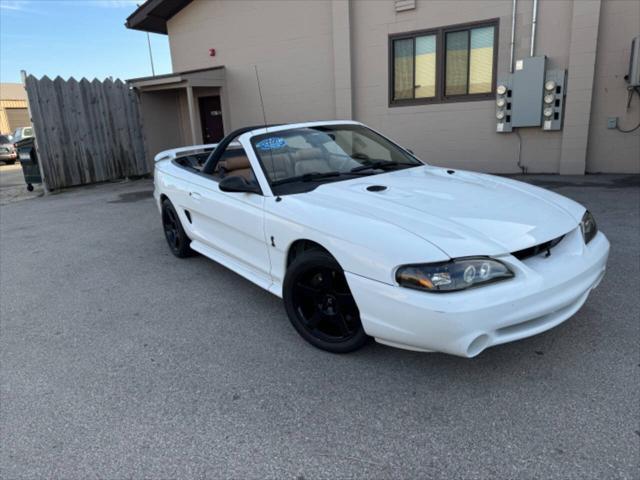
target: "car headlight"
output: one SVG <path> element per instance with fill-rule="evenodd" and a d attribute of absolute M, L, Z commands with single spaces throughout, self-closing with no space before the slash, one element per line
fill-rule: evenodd
<path fill-rule="evenodd" d="M 581 221 L 580 226 L 583 236 L 585 244 L 588 244 L 596 235 L 598 231 L 597 226 L 595 219 L 591 213 L 587 210 L 583 216 Z"/>
<path fill-rule="evenodd" d="M 465 258 L 440 263 L 407 265 L 399 267 L 396 273 L 396 280 L 401 286 L 409 288 L 432 292 L 447 292 L 458 291 L 511 278 L 515 275 L 506 265 L 499 261 L 487 258 Z"/>

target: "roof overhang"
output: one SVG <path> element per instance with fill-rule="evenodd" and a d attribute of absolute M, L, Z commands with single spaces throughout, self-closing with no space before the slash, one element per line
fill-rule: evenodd
<path fill-rule="evenodd" d="M 171 89 L 191 87 L 224 87 L 225 73 L 224 66 L 215 66 L 217 67 L 206 68 L 186 71 L 154 76 L 134 78 L 126 80 L 127 84 L 140 91 L 168 90 Z"/>
<path fill-rule="evenodd" d="M 190 3 L 193 0 L 147 0 L 141 5 L 126 19 L 125 26 L 130 29 L 134 29 L 154 33 L 167 34 L 167 21 Z"/>

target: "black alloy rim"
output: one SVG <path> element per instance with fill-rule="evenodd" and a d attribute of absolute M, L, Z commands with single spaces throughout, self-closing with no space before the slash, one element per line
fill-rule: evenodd
<path fill-rule="evenodd" d="M 169 208 L 165 208 L 163 214 L 163 220 L 165 235 L 170 247 L 174 251 L 179 251 L 181 243 L 179 231 L 179 222 L 173 209 Z"/>
<path fill-rule="evenodd" d="M 321 340 L 334 343 L 347 341 L 354 337 L 360 330 L 359 312 L 356 304 L 350 292 L 344 275 L 341 271 L 327 267 L 313 267 L 298 276 L 294 285 L 293 303 L 297 314 L 304 328 L 312 335 Z"/>

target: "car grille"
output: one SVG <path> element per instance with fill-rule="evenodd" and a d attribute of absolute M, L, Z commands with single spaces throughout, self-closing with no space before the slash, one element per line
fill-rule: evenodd
<path fill-rule="evenodd" d="M 522 261 L 528 258 L 536 256 L 541 253 L 546 252 L 550 253 L 551 249 L 561 242 L 565 235 L 561 236 L 546 242 L 524 249 L 510 253 L 515 257 Z"/>

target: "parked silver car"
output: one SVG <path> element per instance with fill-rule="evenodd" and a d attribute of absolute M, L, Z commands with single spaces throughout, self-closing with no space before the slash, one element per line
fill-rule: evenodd
<path fill-rule="evenodd" d="M 17 159 L 17 153 L 13 143 L 13 137 L 9 135 L 0 135 L 0 161 L 6 164 L 14 164 Z"/>

